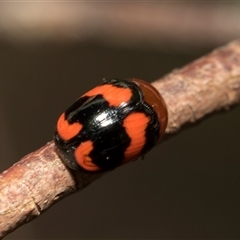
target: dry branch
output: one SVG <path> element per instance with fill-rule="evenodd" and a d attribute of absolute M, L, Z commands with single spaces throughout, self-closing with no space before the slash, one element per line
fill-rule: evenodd
<path fill-rule="evenodd" d="M 238 40 L 218 49 L 181 69 L 177 70 L 153 83 L 153 84 L 163 96 L 167 104 L 169 112 L 169 121 L 167 129 L 167 134 L 175 132 L 184 124 L 194 122 L 201 118 L 207 114 L 222 108 L 226 108 L 240 101 L 240 40 Z M 51 142 L 40 149 L 26 156 L 12 167 L 0 175 L 0 236 L 2 237 L 9 233 L 18 227 L 36 217 L 56 202 L 72 193 L 76 192 L 89 184 L 102 175 L 102 173 L 80 173 L 69 171 L 61 161 L 56 153 L 54 144 Z"/>

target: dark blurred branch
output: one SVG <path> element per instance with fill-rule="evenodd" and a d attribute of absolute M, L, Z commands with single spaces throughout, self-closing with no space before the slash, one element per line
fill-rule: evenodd
<path fill-rule="evenodd" d="M 166 101 L 169 112 L 169 121 L 167 129 L 167 134 L 177 131 L 183 124 L 195 122 L 211 112 L 224 108 L 228 108 L 232 105 L 240 102 L 240 40 L 231 43 L 194 62 L 179 70 L 176 70 L 163 78 L 156 81 L 153 84 L 161 93 Z M 55 203 L 70 194 L 80 190 L 101 176 L 103 174 L 97 173 L 84 173 L 73 171 L 69 171 L 61 161 L 56 153 L 54 144 L 51 142 L 40 149 L 28 155 L 0 175 L 0 236 L 2 237 L 25 223 L 38 216 Z"/>

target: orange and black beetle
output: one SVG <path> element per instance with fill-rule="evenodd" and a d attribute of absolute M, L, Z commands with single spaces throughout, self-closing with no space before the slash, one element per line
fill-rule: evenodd
<path fill-rule="evenodd" d="M 155 88 L 151 84 L 139 79 L 129 79 L 125 80 L 117 79 L 104 80 L 104 83 L 94 88 L 83 95 L 77 100 L 62 114 L 58 120 L 55 133 L 54 140 L 61 158 L 71 169 L 83 169 L 87 171 L 94 171 L 109 170 L 127 162 L 138 158 L 148 152 L 158 141 L 164 133 L 167 123 L 167 109 L 164 100 Z"/>

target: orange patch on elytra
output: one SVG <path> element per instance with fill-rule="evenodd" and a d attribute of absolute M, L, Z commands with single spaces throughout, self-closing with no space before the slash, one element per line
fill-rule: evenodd
<path fill-rule="evenodd" d="M 136 159 L 141 153 L 140 151 L 144 145 L 146 140 L 145 133 L 146 128 L 150 118 L 143 113 L 133 113 L 131 114 L 125 118 L 123 125 L 124 126 L 127 133 L 131 139 L 131 141 L 130 146 L 126 149 L 125 154 L 125 160 L 123 163 Z"/>
<path fill-rule="evenodd" d="M 77 122 L 70 124 L 69 123 L 65 118 L 65 113 L 63 113 L 59 118 L 57 124 L 57 129 L 59 136 L 65 140 L 69 140 L 73 137 L 77 135 L 79 133 L 83 126 L 79 123 Z"/>
<path fill-rule="evenodd" d="M 93 144 L 91 140 L 84 142 L 79 145 L 76 149 L 75 152 L 75 156 L 76 160 L 79 165 L 80 166 L 84 169 L 88 171 L 97 171 L 101 169 L 91 161 L 93 160 L 89 157 L 89 155 L 93 148 Z"/>
<path fill-rule="evenodd" d="M 99 94 L 103 95 L 104 99 L 108 102 L 110 106 L 118 107 L 119 106 L 123 103 L 127 103 L 131 98 L 132 94 L 131 89 L 127 88 L 117 87 L 114 86 L 109 84 L 105 84 L 105 85 L 98 86 L 89 91 L 85 94 L 82 96 L 87 96 L 89 97 L 94 96 Z"/>

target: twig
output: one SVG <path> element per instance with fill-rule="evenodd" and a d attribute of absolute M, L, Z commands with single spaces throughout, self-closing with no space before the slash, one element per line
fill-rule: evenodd
<path fill-rule="evenodd" d="M 39 215 L 55 203 L 72 193 L 77 192 L 101 176 L 104 173 L 80 173 L 68 170 L 61 161 L 56 153 L 54 143 L 50 142 L 40 149 L 28 155 L 0 175 L 0 236 L 2 237 L 14 230 L 23 224 L 28 222 Z M 208 114 L 222 108 L 226 108 L 240 101 L 240 40 L 231 43 L 194 62 L 179 70 L 175 71 L 152 84 L 161 92 L 167 104 L 169 112 L 169 121 L 166 133 L 168 134 L 175 132 L 184 124 L 194 122 Z"/>
<path fill-rule="evenodd" d="M 151 84 L 161 93 L 165 100 L 169 111 L 169 120 L 166 132 L 171 133 L 176 131 L 184 124 L 189 123 L 193 123 L 207 114 L 222 108 L 228 109 L 230 105 L 237 104 L 240 100 L 240 39 L 216 50 L 209 54 L 193 62 L 179 70 L 175 71 Z"/>

